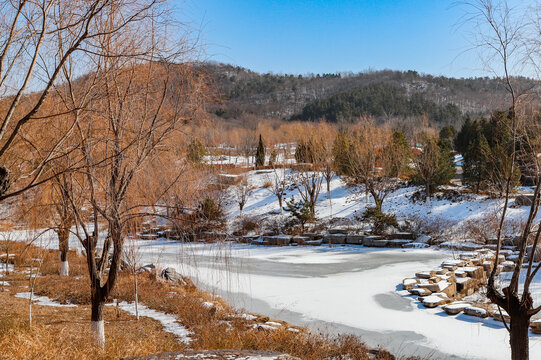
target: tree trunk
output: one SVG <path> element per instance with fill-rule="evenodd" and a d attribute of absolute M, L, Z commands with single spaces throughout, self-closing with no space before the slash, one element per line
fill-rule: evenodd
<path fill-rule="evenodd" d="M 511 357 L 512 360 L 529 360 L 529 316 L 525 314 L 525 310 L 520 311 L 511 316 L 510 327 L 510 335 Z"/>
<path fill-rule="evenodd" d="M 69 230 L 62 229 L 58 231 L 59 245 L 60 257 L 61 263 L 60 272 L 60 276 L 69 276 L 69 264 L 67 256 L 69 249 Z"/>
<path fill-rule="evenodd" d="M 135 295 L 135 304 L 136 320 L 139 320 L 138 301 L 138 286 L 137 277 L 137 273 L 135 270 L 135 265 L 134 267 L 134 277 Z"/>
<path fill-rule="evenodd" d="M 96 288 L 97 284 L 92 283 L 92 293 L 91 300 L 92 304 L 91 309 L 91 330 L 95 340 L 98 346 L 103 349 L 105 346 L 104 319 L 104 312 L 105 298 L 100 290 Z"/>
<path fill-rule="evenodd" d="M 278 199 L 280 210 L 281 215 L 283 212 L 283 199 L 281 195 L 279 197 L 278 195 Z"/>
<path fill-rule="evenodd" d="M 370 195 L 372 196 L 374 200 L 375 206 L 376 211 L 381 212 L 382 212 L 382 209 L 383 199 L 381 198 L 380 197 L 375 189 L 371 187 L 372 188 L 369 188 Z"/>
<path fill-rule="evenodd" d="M 326 180 L 327 194 L 330 199 L 331 194 L 330 196 L 330 180 L 333 179 L 328 177 Z"/>

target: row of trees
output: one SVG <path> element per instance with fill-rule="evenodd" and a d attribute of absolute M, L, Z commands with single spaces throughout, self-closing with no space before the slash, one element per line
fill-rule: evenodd
<path fill-rule="evenodd" d="M 514 166 L 509 188 L 514 189 L 521 183 L 521 169 L 524 175 L 531 175 L 536 167 L 532 168 L 532 159 L 527 156 L 529 152 L 527 142 L 539 137 L 538 133 L 531 133 L 518 139 L 513 136 L 511 122 L 513 115 L 510 111 L 500 111 L 493 113 L 489 119 L 482 118 L 475 120 L 467 119 L 458 133 L 455 140 L 456 149 L 464 155 L 463 171 L 464 183 L 472 188 L 475 192 L 486 191 L 502 196 L 506 189 L 506 177 L 510 170 L 513 162 L 512 155 L 517 152 L 522 154 L 515 159 L 518 163 Z"/>

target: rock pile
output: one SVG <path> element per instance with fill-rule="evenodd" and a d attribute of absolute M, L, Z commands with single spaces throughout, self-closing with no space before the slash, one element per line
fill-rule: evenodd
<path fill-rule="evenodd" d="M 370 235 L 362 233 L 352 233 L 345 229 L 337 228 L 331 228 L 325 234 L 307 233 L 301 236 L 294 236 L 281 234 L 277 235 L 268 235 L 244 236 L 238 239 L 241 242 L 249 243 L 258 245 L 275 246 L 293 246 L 306 245 L 317 246 L 325 244 L 338 245 L 362 245 L 368 247 L 427 247 L 427 243 L 430 238 L 422 237 L 416 240 L 412 233 L 399 233 L 384 235 Z"/>
<path fill-rule="evenodd" d="M 435 308 L 439 306 L 449 315 L 457 315 L 461 313 L 470 316 L 481 318 L 491 317 L 497 321 L 504 321 L 509 325 L 510 317 L 506 312 L 494 305 L 464 300 L 478 291 L 486 284 L 487 278 L 493 268 L 495 260 L 495 251 L 485 248 L 479 248 L 475 250 L 460 253 L 457 259 L 444 261 L 439 268 L 417 272 L 414 277 L 406 278 L 402 280 L 402 288 L 411 294 L 417 296 L 419 301 L 427 308 Z M 501 251 L 498 260 L 497 273 L 513 271 L 517 253 L 510 247 Z M 541 320 L 532 319 L 530 326 L 532 333 L 541 334 Z"/>

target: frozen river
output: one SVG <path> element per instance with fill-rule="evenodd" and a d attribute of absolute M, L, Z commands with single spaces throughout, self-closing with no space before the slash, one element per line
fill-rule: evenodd
<path fill-rule="evenodd" d="M 158 241 L 140 243 L 141 261 L 174 267 L 180 272 L 192 278 L 198 285 L 219 295 L 237 307 L 328 333 L 349 333 L 360 335 L 367 344 L 373 347 L 380 346 L 399 356 L 415 355 L 437 359 L 510 359 L 508 335 L 502 324 L 491 319 L 480 319 L 462 315 L 455 317 L 448 316 L 440 309 L 426 309 L 400 288 L 401 280 L 419 271 L 435 268 L 445 259 L 452 257 L 452 253 L 428 249 L 379 249 L 359 247 L 263 247 L 235 244 L 210 245 L 206 244 L 180 244 Z M 541 358 L 541 337 L 531 335 L 531 359 Z"/>

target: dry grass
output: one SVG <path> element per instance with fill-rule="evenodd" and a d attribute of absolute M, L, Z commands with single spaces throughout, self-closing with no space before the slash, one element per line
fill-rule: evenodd
<path fill-rule="evenodd" d="M 33 326 L 29 329 L 28 318 L 28 300 L 18 299 L 4 292 L 0 297 L 0 302 L 5 310 L 0 316 L 0 346 L 2 350 L 1 359 L 116 359 L 131 355 L 140 355 L 166 351 L 178 351 L 183 349 L 183 345 L 176 341 L 173 335 L 163 332 L 161 323 L 144 317 L 139 321 L 133 321 L 134 317 L 113 307 L 107 307 L 105 311 L 106 331 L 107 342 L 105 350 L 101 350 L 93 344 L 90 334 L 90 307 L 64 308 L 33 305 Z"/>
<path fill-rule="evenodd" d="M 48 296 L 61 302 L 79 304 L 74 308 L 64 308 L 40 306 L 33 306 L 34 322 L 32 329 L 28 328 L 28 301 L 15 298 L 7 293 L 0 293 L 0 304 L 9 311 L 0 314 L 0 346 L 3 358 L 40 359 L 64 358 L 69 359 L 110 359 L 128 356 L 182 350 L 184 345 L 175 340 L 172 334 L 164 332 L 159 322 L 143 317 L 138 322 L 131 316 L 113 306 L 106 306 L 106 349 L 102 351 L 94 346 L 90 337 L 89 282 L 85 270 L 85 259 L 75 253 L 70 253 L 70 269 L 75 275 L 68 278 L 58 276 L 59 262 L 55 251 L 47 251 L 33 247 L 25 248 L 20 244 L 15 244 L 12 251 L 24 255 L 14 258 L 16 268 L 23 269 L 31 263 L 30 259 L 38 257 L 44 260 L 35 290 L 36 294 Z M 298 333 L 288 330 L 289 325 L 285 324 L 277 330 L 265 330 L 254 328 L 254 324 L 270 320 L 262 316 L 252 322 L 238 317 L 238 313 L 219 298 L 214 297 L 192 286 L 175 286 L 165 282 L 153 274 L 143 273 L 138 275 L 139 299 L 141 303 L 153 309 L 177 315 L 183 325 L 194 333 L 191 347 L 196 350 L 227 349 L 266 350 L 288 353 L 303 359 L 365 359 L 374 358 L 358 338 L 353 336 L 329 337 L 311 334 L 302 328 Z M 125 301 L 134 301 L 133 273 L 122 271 L 112 298 Z M 5 280 L 12 282 L 11 294 L 27 290 L 28 281 L 22 271 L 5 276 Z M 392 359 L 391 355 L 382 351 L 376 355 L 376 359 Z M 216 305 L 212 308 L 204 306 L 206 300 Z"/>

